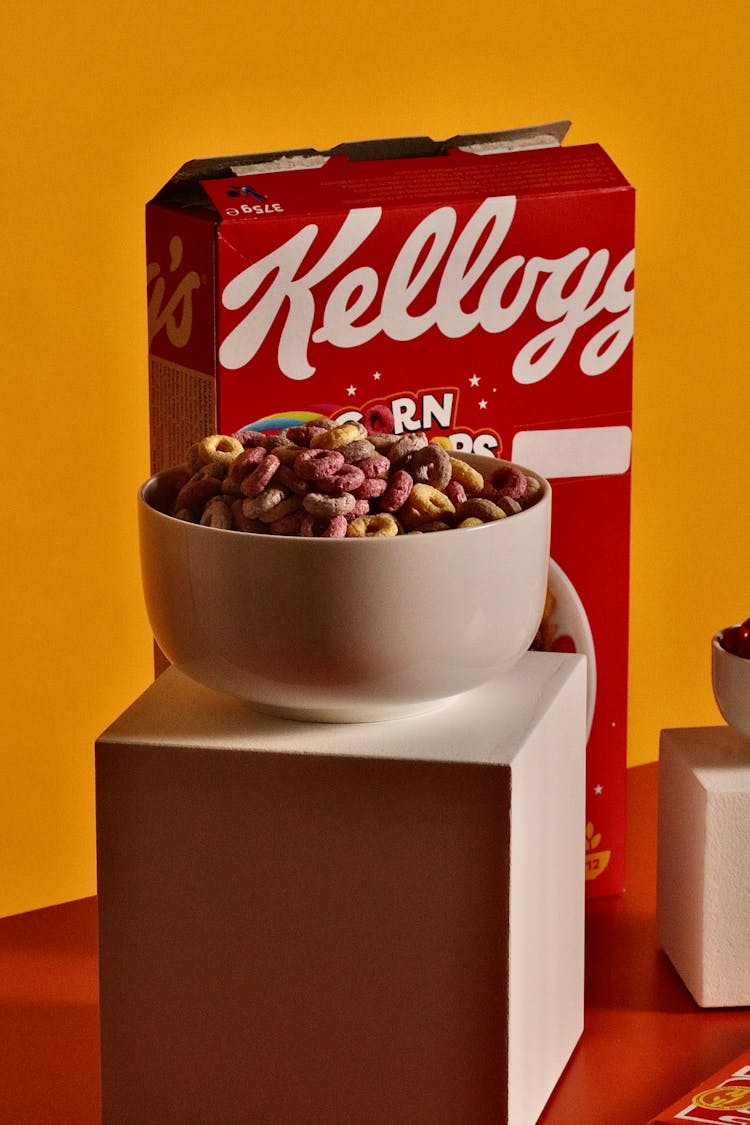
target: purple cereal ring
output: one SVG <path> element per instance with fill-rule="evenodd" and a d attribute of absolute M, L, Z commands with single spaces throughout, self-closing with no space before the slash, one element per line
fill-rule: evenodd
<path fill-rule="evenodd" d="M 331 519 L 339 514 L 344 516 L 353 510 L 356 502 L 355 498 L 350 492 L 335 496 L 324 494 L 320 492 L 310 492 L 303 498 L 302 503 L 305 510 L 314 517 L 320 517 L 326 519 Z"/>
<path fill-rule="evenodd" d="M 239 485 L 244 478 L 249 475 L 266 456 L 266 452 L 263 446 L 249 446 L 238 456 L 229 468 L 228 478 Z"/>
<path fill-rule="evenodd" d="M 178 493 L 174 505 L 174 510 L 187 509 L 196 512 L 201 511 L 206 502 L 221 491 L 221 481 L 216 477 L 199 473 L 190 478 L 183 486 Z"/>
<path fill-rule="evenodd" d="M 362 438 L 351 442 L 339 448 L 347 463 L 358 463 L 365 459 L 372 456 L 375 452 L 375 448 L 372 442 L 367 439 Z"/>
<path fill-rule="evenodd" d="M 298 454 L 293 463 L 294 470 L 298 477 L 307 481 L 318 481 L 330 479 L 340 470 L 345 463 L 344 458 L 340 451 L 331 449 L 308 449 Z"/>
<path fill-rule="evenodd" d="M 231 435 L 246 449 L 252 447 L 265 447 L 266 439 L 266 434 L 251 430 L 240 430 Z"/>
<path fill-rule="evenodd" d="M 272 453 L 267 453 L 250 474 L 241 481 L 241 491 L 243 496 L 250 498 L 258 496 L 264 491 L 279 467 L 280 463 L 279 458 Z"/>
<path fill-rule="evenodd" d="M 394 416 L 390 408 L 383 404 L 377 404 L 364 409 L 362 416 L 362 420 L 368 431 L 373 432 L 378 432 L 392 433 L 394 426 Z"/>
<path fill-rule="evenodd" d="M 413 452 L 410 469 L 415 482 L 428 484 L 443 491 L 451 479 L 452 469 L 450 457 L 444 448 L 435 444 L 429 444 Z"/>
<path fill-rule="evenodd" d="M 385 478 L 373 477 L 364 480 L 362 484 L 353 491 L 356 498 L 361 499 L 369 500 L 383 495 L 388 486 L 388 482 Z"/>
<path fill-rule="evenodd" d="M 407 500 L 412 490 L 414 483 L 413 478 L 404 470 L 399 469 L 394 472 L 388 480 L 387 488 L 381 498 L 379 506 L 381 511 L 391 513 L 399 510 Z"/>

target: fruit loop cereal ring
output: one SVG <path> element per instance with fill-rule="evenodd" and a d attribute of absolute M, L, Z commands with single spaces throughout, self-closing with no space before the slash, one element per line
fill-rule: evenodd
<path fill-rule="evenodd" d="M 489 499 L 477 497 L 472 497 L 459 507 L 457 515 L 461 521 L 471 518 L 476 518 L 484 522 L 490 522 L 507 517 L 503 509 Z"/>
<path fill-rule="evenodd" d="M 451 479 L 452 473 L 451 460 L 447 452 L 439 446 L 428 444 L 414 453 L 410 467 L 412 475 L 416 483 L 427 483 L 443 491 Z"/>
<path fill-rule="evenodd" d="M 364 424 L 368 432 L 375 432 L 380 431 L 388 434 L 392 434 L 394 423 L 394 416 L 390 408 L 382 404 L 376 404 L 364 410 L 362 418 Z"/>
<path fill-rule="evenodd" d="M 286 434 L 290 441 L 301 446 L 309 446 L 312 437 L 326 431 L 324 427 L 315 423 L 306 423 L 298 426 L 291 427 L 286 430 Z"/>
<path fill-rule="evenodd" d="M 449 438 L 442 436 L 435 436 L 430 439 L 430 444 L 433 444 L 443 448 L 449 453 L 453 451 L 453 444 Z"/>
<path fill-rule="evenodd" d="M 240 499 L 235 501 L 231 506 L 230 512 L 231 516 L 233 529 L 243 532 L 251 532 L 264 533 L 268 530 L 267 526 L 260 521 L 249 517 L 244 514 L 243 507 L 246 502 Z"/>
<path fill-rule="evenodd" d="M 265 490 L 257 496 L 242 500 L 242 510 L 245 517 L 249 519 L 258 519 L 262 513 L 270 510 L 280 503 L 287 497 L 282 489 L 273 487 Z"/>
<path fill-rule="evenodd" d="M 388 486 L 388 482 L 385 478 L 375 477 L 370 478 L 366 478 L 360 486 L 352 490 L 356 498 L 368 500 L 373 499 L 384 494 Z"/>
<path fill-rule="evenodd" d="M 486 522 L 477 517 L 469 517 L 457 524 L 459 528 L 465 528 L 481 526 Z"/>
<path fill-rule="evenodd" d="M 388 450 L 387 455 L 393 467 L 401 467 L 401 462 L 409 455 L 424 447 L 428 444 L 428 439 L 424 433 L 406 434 L 399 438 L 393 446 Z"/>
<path fill-rule="evenodd" d="M 366 478 L 383 478 L 387 477 L 390 467 L 390 460 L 381 454 L 376 453 L 357 462 L 358 466 L 363 472 Z"/>
<path fill-rule="evenodd" d="M 219 434 L 215 434 L 204 438 L 198 443 L 198 454 L 203 463 L 218 462 L 228 465 L 242 452 L 243 447 L 236 437 Z"/>
<path fill-rule="evenodd" d="M 520 502 L 508 496 L 499 495 L 494 502 L 504 511 L 506 515 L 511 515 L 516 514 L 523 510 Z"/>
<path fill-rule="evenodd" d="M 338 493 L 354 492 L 365 482 L 365 476 L 361 469 L 354 465 L 346 464 L 329 479 L 318 482 L 319 488 L 327 492 Z"/>
<path fill-rule="evenodd" d="M 336 426 L 313 437 L 310 443 L 310 448 L 337 449 L 350 443 L 367 437 L 367 432 L 361 424 L 352 422 Z"/>
<path fill-rule="evenodd" d="M 497 490 L 498 495 L 508 497 L 518 501 L 525 493 L 527 488 L 527 479 L 523 471 L 515 466 L 510 465 L 495 472 L 491 479 L 491 483 Z"/>
<path fill-rule="evenodd" d="M 219 496 L 214 496 L 206 505 L 200 519 L 200 525 L 226 529 L 230 529 L 232 525 L 232 520 L 229 505 L 223 497 Z"/>
<path fill-rule="evenodd" d="M 400 511 L 400 515 L 407 527 L 411 528 L 440 519 L 444 516 L 455 514 L 455 509 L 449 498 L 433 486 L 423 483 L 415 483 L 405 504 Z"/>
<path fill-rule="evenodd" d="M 375 452 L 375 447 L 372 442 L 367 439 L 363 438 L 352 442 L 339 448 L 347 463 L 357 463 L 365 459 L 373 456 Z"/>
<path fill-rule="evenodd" d="M 309 486 L 307 481 L 301 479 L 290 465 L 281 463 L 274 477 L 274 482 L 279 485 L 300 496 L 305 494 L 308 490 Z"/>
<path fill-rule="evenodd" d="M 178 519 L 184 522 L 188 522 L 192 523 L 196 522 L 195 513 L 187 508 L 180 508 L 173 511 L 174 518 Z"/>
<path fill-rule="evenodd" d="M 363 498 L 355 497 L 355 505 L 350 514 L 349 512 L 348 517 L 349 520 L 370 514 L 370 504 L 369 499 Z"/>
<path fill-rule="evenodd" d="M 234 461 L 231 465 L 228 472 L 228 478 L 235 482 L 239 485 L 244 478 L 251 473 L 266 456 L 266 450 L 261 446 L 252 446 L 243 451 Z"/>
<path fill-rule="evenodd" d="M 521 505 L 524 509 L 529 507 L 536 503 L 541 496 L 543 490 L 541 482 L 536 477 L 526 475 L 527 487 L 521 499 Z"/>
<path fill-rule="evenodd" d="M 238 430 L 231 436 L 239 442 L 243 449 L 260 446 L 265 446 L 265 435 L 256 431 L 250 430 Z"/>
<path fill-rule="evenodd" d="M 278 457 L 282 465 L 292 465 L 297 456 L 305 447 L 289 443 L 291 444 L 278 445 L 273 448 L 274 455 Z"/>
<path fill-rule="evenodd" d="M 379 513 L 362 516 L 353 520 L 348 524 L 347 536 L 352 538 L 385 537 L 392 537 L 397 535 L 399 531 L 398 523 L 392 515 L 385 513 Z"/>
<path fill-rule="evenodd" d="M 383 454 L 387 454 L 390 449 L 400 440 L 399 436 L 394 434 L 376 431 L 369 431 L 368 438 L 375 447 L 376 451 Z"/>
<path fill-rule="evenodd" d="M 174 506 L 175 510 L 187 508 L 196 513 L 209 500 L 221 490 L 221 482 L 215 477 L 207 475 L 195 475 L 179 490 Z"/>
<path fill-rule="evenodd" d="M 444 488 L 445 493 L 457 509 L 460 504 L 466 501 L 467 495 L 464 486 L 457 479 L 452 478 Z"/>
<path fill-rule="evenodd" d="M 318 481 L 330 479 L 342 468 L 345 463 L 343 456 L 339 450 L 309 449 L 298 454 L 293 463 L 294 470 L 298 477 L 307 481 Z"/>
<path fill-rule="evenodd" d="M 354 496 L 350 493 L 346 493 L 336 496 L 327 495 L 319 492 L 310 492 L 302 499 L 302 505 L 309 514 L 331 520 L 334 516 L 341 515 L 345 516 L 354 509 L 356 501 Z"/>
<path fill-rule="evenodd" d="M 301 497 L 296 496 L 286 497 L 270 508 L 262 510 L 258 513 L 258 518 L 265 523 L 272 523 L 284 518 L 295 513 L 300 507 L 302 502 Z"/>
<path fill-rule="evenodd" d="M 481 473 L 466 462 L 459 459 L 451 457 L 450 459 L 452 474 L 452 479 L 457 481 L 462 485 L 468 496 L 477 496 L 481 494 L 485 485 L 485 480 Z"/>
<path fill-rule="evenodd" d="M 421 524 L 416 528 L 414 533 L 432 533 L 451 529 L 451 525 L 443 521 L 432 521 L 432 522 Z"/>
<path fill-rule="evenodd" d="M 271 534 L 289 536 L 296 536 L 300 534 L 301 524 L 304 517 L 302 511 L 297 511 L 274 521 L 267 526 Z"/>
<path fill-rule="evenodd" d="M 348 522 L 345 516 L 339 515 L 326 519 L 321 519 L 309 513 L 305 513 L 302 519 L 300 527 L 300 535 L 307 537 L 345 538 Z"/>
<path fill-rule="evenodd" d="M 332 538 L 345 538 L 348 532 L 349 523 L 344 515 L 336 515 L 323 525 L 319 533 L 319 537 Z"/>
<path fill-rule="evenodd" d="M 413 478 L 404 470 L 398 469 L 388 479 L 386 490 L 380 500 L 380 511 L 391 513 L 399 510 L 407 500 L 414 486 Z"/>
<path fill-rule="evenodd" d="M 241 489 L 242 495 L 248 498 L 257 497 L 264 491 L 279 467 L 280 463 L 278 458 L 272 453 L 267 453 L 250 474 L 241 481 Z"/>

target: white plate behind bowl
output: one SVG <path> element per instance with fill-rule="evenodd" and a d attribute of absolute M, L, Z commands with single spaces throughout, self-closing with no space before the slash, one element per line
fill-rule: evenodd
<path fill-rule="evenodd" d="M 587 615 L 581 599 L 571 581 L 562 569 L 554 560 L 550 558 L 549 571 L 549 589 L 555 601 L 555 609 L 550 618 L 557 629 L 557 635 L 569 635 L 574 643 L 576 652 L 587 656 L 587 739 L 590 734 L 595 707 L 597 674 L 594 641 Z"/>

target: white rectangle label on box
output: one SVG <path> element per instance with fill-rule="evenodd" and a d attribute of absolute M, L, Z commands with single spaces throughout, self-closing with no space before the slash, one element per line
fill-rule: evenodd
<path fill-rule="evenodd" d="M 629 426 L 619 425 L 519 431 L 514 437 L 512 447 L 512 460 L 534 470 L 547 478 L 600 476 L 624 474 L 630 466 L 632 432 Z"/>

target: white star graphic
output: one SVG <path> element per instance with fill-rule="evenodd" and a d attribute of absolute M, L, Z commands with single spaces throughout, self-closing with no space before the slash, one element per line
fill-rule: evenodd
<path fill-rule="evenodd" d="M 601 784 L 597 784 L 594 788 L 594 792 L 596 796 L 602 795 L 603 791 L 603 787 Z"/>
<path fill-rule="evenodd" d="M 475 374 L 470 377 L 469 382 L 472 387 L 477 387 L 480 382 L 480 377 Z"/>
<path fill-rule="evenodd" d="M 381 373 L 379 371 L 375 371 L 372 376 L 375 381 L 379 381 L 381 377 Z"/>
<path fill-rule="evenodd" d="M 486 399 L 481 399 L 479 402 L 479 408 L 483 410 L 487 408 L 488 403 Z"/>
<path fill-rule="evenodd" d="M 355 386 L 350 384 L 346 389 L 347 395 L 351 397 L 355 395 L 357 390 Z"/>

